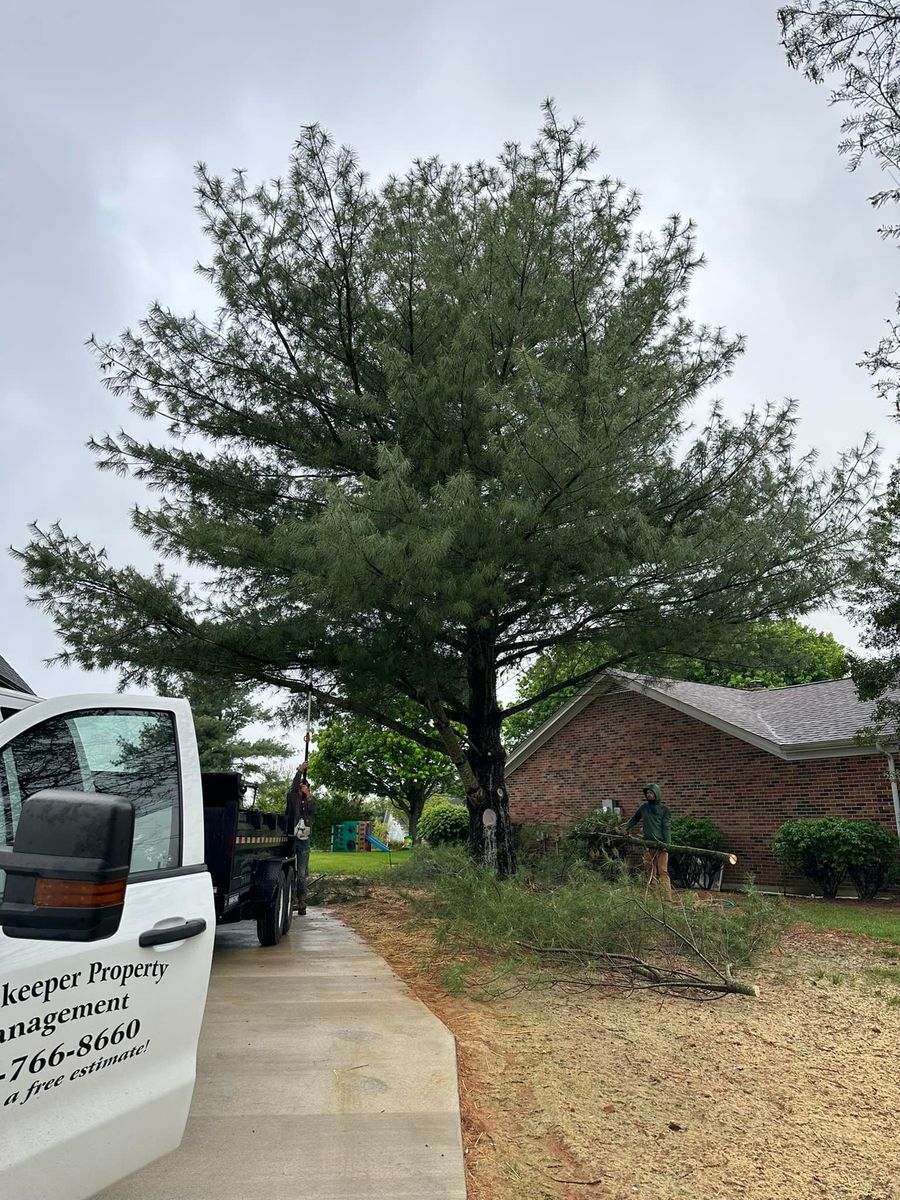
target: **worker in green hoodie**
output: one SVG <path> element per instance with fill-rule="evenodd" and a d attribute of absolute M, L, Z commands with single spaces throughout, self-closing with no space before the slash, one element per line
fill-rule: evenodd
<path fill-rule="evenodd" d="M 659 883 L 667 900 L 672 901 L 671 883 L 668 871 L 668 845 L 671 841 L 671 810 L 662 803 L 660 786 L 652 783 L 643 789 L 644 800 L 626 826 L 626 833 L 632 830 L 639 822 L 642 826 L 642 835 L 645 840 L 663 843 L 660 847 L 645 847 L 642 855 L 648 884 Z"/>

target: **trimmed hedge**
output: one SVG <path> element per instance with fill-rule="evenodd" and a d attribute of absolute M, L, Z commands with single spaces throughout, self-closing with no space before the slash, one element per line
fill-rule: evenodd
<path fill-rule="evenodd" d="M 859 819 L 827 817 L 798 819 L 782 824 L 772 845 L 775 856 L 784 867 L 798 870 L 821 888 L 824 896 L 833 898 L 848 874 L 860 899 L 871 899 L 886 885 L 896 878 L 900 842 L 896 836 L 877 823 Z"/>
<path fill-rule="evenodd" d="M 464 843 L 469 839 L 469 814 L 466 806 L 454 804 L 448 801 L 439 801 L 431 804 L 426 807 L 419 819 L 417 832 L 419 837 L 423 839 L 431 846 Z"/>

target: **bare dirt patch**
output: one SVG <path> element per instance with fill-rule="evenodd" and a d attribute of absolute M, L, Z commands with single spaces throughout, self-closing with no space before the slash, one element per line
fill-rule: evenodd
<path fill-rule="evenodd" d="M 900 1143 L 896 1136 L 896 1115 L 900 1109 L 900 1009 L 888 1003 L 900 986 L 875 983 L 867 972 L 886 963 L 875 942 L 798 927 L 788 936 L 786 950 L 753 977 L 762 990 L 758 1001 L 731 997 L 709 1004 L 635 993 L 531 991 L 487 1004 L 446 992 L 426 932 L 408 929 L 405 905 L 393 892 L 379 888 L 365 903 L 340 906 L 334 911 L 363 935 L 457 1037 L 469 1200 L 560 1200 L 596 1196 L 660 1200 L 900 1200 Z"/>

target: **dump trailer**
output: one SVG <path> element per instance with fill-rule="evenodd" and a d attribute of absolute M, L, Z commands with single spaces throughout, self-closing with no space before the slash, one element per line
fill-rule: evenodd
<path fill-rule="evenodd" d="M 260 943 L 265 946 L 276 945 L 292 924 L 295 880 L 295 840 L 287 825 L 286 815 L 266 813 L 247 805 L 248 788 L 239 773 L 202 773 L 205 861 L 212 877 L 216 918 L 218 925 L 255 919 Z"/>

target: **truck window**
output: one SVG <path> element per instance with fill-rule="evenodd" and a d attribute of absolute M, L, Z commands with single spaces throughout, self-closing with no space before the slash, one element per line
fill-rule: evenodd
<path fill-rule="evenodd" d="M 102 709 L 52 718 L 22 733 L 0 750 L 0 843 L 12 845 L 22 805 L 29 795 L 48 788 L 114 794 L 132 801 L 135 808 L 135 832 L 131 866 L 132 874 L 177 867 L 180 859 L 180 785 L 176 734 L 173 715 L 163 712 Z"/>

